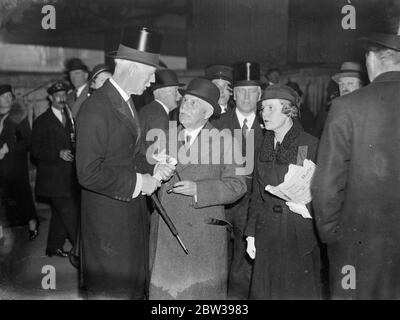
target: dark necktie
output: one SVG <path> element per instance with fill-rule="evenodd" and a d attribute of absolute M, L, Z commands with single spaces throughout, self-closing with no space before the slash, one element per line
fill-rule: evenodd
<path fill-rule="evenodd" d="M 61 109 L 62 123 L 65 128 L 66 123 L 66 119 L 65 110 L 63 109 Z"/>
<path fill-rule="evenodd" d="M 185 139 L 185 147 L 188 148 L 189 148 L 191 139 L 191 136 L 189 135 L 187 135 Z"/>
<path fill-rule="evenodd" d="M 246 140 L 248 128 L 247 123 L 247 119 L 245 118 L 243 122 L 242 131 L 242 156 L 245 156 L 246 154 Z"/>

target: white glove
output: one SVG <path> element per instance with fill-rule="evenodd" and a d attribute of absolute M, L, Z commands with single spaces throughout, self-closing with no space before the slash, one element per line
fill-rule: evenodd
<path fill-rule="evenodd" d="M 5 142 L 0 150 L 0 159 L 1 161 L 8 152 L 9 152 L 8 146 Z"/>
<path fill-rule="evenodd" d="M 299 214 L 304 218 L 311 219 L 312 219 L 312 217 L 309 212 L 306 206 L 306 205 L 299 204 L 292 202 L 286 202 L 286 204 L 292 212 Z"/>
<path fill-rule="evenodd" d="M 255 242 L 255 238 L 250 236 L 246 238 L 247 244 L 247 246 L 246 251 L 250 258 L 254 260 L 255 258 L 256 253 Z"/>

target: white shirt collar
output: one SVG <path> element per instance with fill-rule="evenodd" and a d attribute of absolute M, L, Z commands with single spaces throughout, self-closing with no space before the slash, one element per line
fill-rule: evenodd
<path fill-rule="evenodd" d="M 76 88 L 77 96 L 78 97 L 79 97 L 86 86 L 88 84 L 85 84 L 83 85 L 77 89 Z"/>
<path fill-rule="evenodd" d="M 254 111 L 251 115 L 245 116 L 236 108 L 235 110 L 237 117 L 239 121 L 240 126 L 242 129 L 244 119 L 246 118 L 247 119 L 247 123 L 246 124 L 249 130 L 252 128 L 254 120 L 256 115 Z"/>
<path fill-rule="evenodd" d="M 227 105 L 220 105 L 221 109 L 221 114 L 225 113 L 227 110 Z"/>
<path fill-rule="evenodd" d="M 60 110 L 52 106 L 51 108 L 53 113 L 62 124 L 62 114 Z"/>
<path fill-rule="evenodd" d="M 170 111 L 166 105 L 161 101 L 157 99 L 154 100 L 157 101 L 160 105 L 161 103 L 161 105 L 164 109 L 166 112 L 168 116 L 170 112 Z"/>
<path fill-rule="evenodd" d="M 203 126 L 200 127 L 196 129 L 184 129 L 184 133 L 185 141 L 187 136 L 190 136 L 190 141 L 189 146 L 191 146 L 199 134 Z"/>
<path fill-rule="evenodd" d="M 115 87 L 124 100 L 125 101 L 129 101 L 130 97 L 115 81 L 111 76 L 109 79 L 109 80 L 111 84 Z"/>

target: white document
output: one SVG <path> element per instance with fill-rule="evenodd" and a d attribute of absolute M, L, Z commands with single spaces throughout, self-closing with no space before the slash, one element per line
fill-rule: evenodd
<path fill-rule="evenodd" d="M 312 201 L 310 186 L 313 176 L 315 172 L 316 166 L 311 160 L 305 159 L 302 166 L 294 165 L 290 164 L 289 169 L 287 173 L 284 178 L 284 182 L 277 186 L 266 185 L 265 190 L 278 197 L 287 201 L 293 202 L 299 204 L 305 205 Z"/>

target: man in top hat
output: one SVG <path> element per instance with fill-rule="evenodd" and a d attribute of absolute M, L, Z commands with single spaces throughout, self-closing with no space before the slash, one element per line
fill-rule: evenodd
<path fill-rule="evenodd" d="M 261 119 L 257 112 L 257 103 L 261 96 L 260 68 L 258 63 L 250 62 L 241 62 L 234 65 L 233 73 L 234 77 L 234 87 L 233 92 L 236 105 L 232 112 L 224 114 L 215 122 L 215 126 L 221 130 L 225 129 L 242 131 L 242 155 L 253 159 L 256 155 L 263 138 L 263 131 L 261 127 Z M 232 253 L 230 266 L 229 289 L 229 297 L 233 299 L 248 299 L 252 265 L 246 253 L 246 242 L 243 234 L 246 224 L 250 197 L 252 189 L 253 173 L 252 171 L 246 176 L 247 190 L 246 195 L 241 199 L 235 203 L 227 207 L 227 216 L 233 227 L 233 234 Z M 246 154 L 247 137 L 254 139 L 253 144 L 255 148 L 250 151 L 251 155 Z M 253 135 L 248 134 L 252 129 Z"/>
<path fill-rule="evenodd" d="M 147 133 L 153 129 L 159 129 L 166 133 L 168 132 L 170 118 L 169 113 L 178 107 L 178 102 L 181 98 L 178 88 L 185 85 L 183 83 L 179 83 L 178 79 L 174 71 L 167 69 L 156 70 L 155 79 L 155 83 L 152 87 L 153 91 L 154 101 L 143 107 L 139 112 L 139 116 L 142 126 L 143 138 L 145 141 L 146 150 L 154 141 L 151 139 L 146 139 Z"/>
<path fill-rule="evenodd" d="M 90 89 L 93 91 L 98 89 L 103 86 L 104 82 L 113 75 L 110 67 L 106 64 L 99 64 L 94 67 L 89 76 Z"/>
<path fill-rule="evenodd" d="M 332 78 L 339 86 L 340 95 L 342 96 L 352 92 L 362 87 L 363 85 L 363 72 L 360 63 L 348 61 L 350 62 L 344 62 L 341 67 L 339 73 L 335 74 Z"/>
<path fill-rule="evenodd" d="M 34 121 L 32 133 L 32 155 L 37 163 L 37 172 L 35 190 L 37 195 L 49 199 L 52 212 L 48 236 L 46 252 L 47 256 L 57 255 L 63 257 L 67 257 L 68 253 L 64 251 L 63 246 L 67 237 L 73 246 L 75 242 L 77 221 L 79 207 L 78 198 L 80 189 L 76 178 L 74 148 L 74 126 L 72 116 L 66 104 L 68 86 L 62 82 L 56 82 L 47 90 L 51 104 L 49 108 Z"/>
<path fill-rule="evenodd" d="M 245 178 L 238 169 L 242 160 L 237 142 L 228 130 L 223 140 L 220 133 L 208 121 L 214 112 L 219 110 L 219 89 L 207 79 L 196 78 L 189 83 L 183 94 L 179 117 L 181 125 L 175 134 L 171 131 L 166 146 L 171 145 L 176 146 L 178 164 L 174 177 L 162 186 L 159 194 L 161 202 L 170 216 L 190 253 L 186 255 L 169 231 L 163 220 L 156 215 L 152 214 L 152 227 L 151 248 L 155 250 L 151 256 L 152 268 L 150 291 L 150 299 L 225 299 L 227 286 L 227 236 L 224 206 L 237 200 L 246 192 Z"/>
<path fill-rule="evenodd" d="M 71 58 L 67 63 L 67 70 L 69 77 L 74 89 L 67 95 L 67 103 L 71 110 L 74 118 L 76 117 L 82 104 L 86 99 L 89 95 L 89 86 L 88 79 L 89 71 L 87 66 L 78 58 Z"/>
<path fill-rule="evenodd" d="M 217 86 L 220 92 L 220 97 L 218 103 L 221 109 L 220 114 L 223 114 L 233 109 L 234 105 L 233 101 L 230 99 L 232 95 L 233 76 L 233 72 L 232 67 L 224 65 L 213 65 L 205 68 L 205 75 L 207 79 L 208 79 Z"/>
<path fill-rule="evenodd" d="M 147 295 L 149 218 L 147 213 L 145 195 L 151 195 L 160 185 L 160 181 L 153 177 L 153 173 L 161 178 L 169 178 L 174 167 L 166 164 L 157 166 L 157 171 L 141 152 L 142 128 L 130 94 L 141 94 L 154 80 L 154 74 L 158 65 L 161 42 L 161 35 L 146 28 L 125 31 L 117 52 L 114 54 L 116 66 L 113 76 L 109 79 L 85 101 L 77 118 L 77 170 L 79 181 L 82 186 L 81 243 L 81 253 L 84 283 L 89 298 L 104 298 L 145 299 Z"/>
<path fill-rule="evenodd" d="M 370 84 L 352 93 L 333 100 L 321 139 L 318 154 L 318 168 L 314 178 L 313 193 L 313 201 L 318 230 L 322 241 L 327 243 L 330 262 L 332 298 L 372 299 L 400 299 L 400 252 L 398 246 L 400 239 L 400 217 L 399 213 L 400 201 L 399 193 L 400 187 L 400 154 L 399 149 L 400 129 L 400 47 L 399 22 L 391 33 L 376 33 L 362 39 L 366 49 L 366 63 Z"/>

